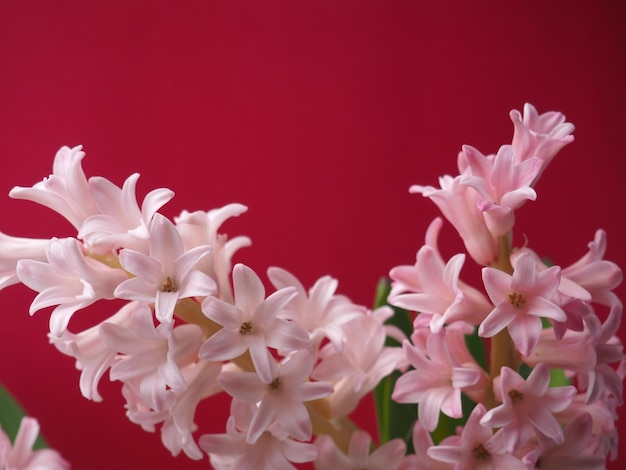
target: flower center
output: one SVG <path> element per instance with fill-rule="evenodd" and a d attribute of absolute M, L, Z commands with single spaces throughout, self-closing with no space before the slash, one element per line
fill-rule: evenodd
<path fill-rule="evenodd" d="M 174 292 L 176 291 L 176 287 L 173 282 L 171 278 L 168 276 L 165 281 L 161 288 L 162 293 L 163 292 Z"/>
<path fill-rule="evenodd" d="M 485 448 L 482 443 L 479 443 L 478 445 L 473 448 L 474 455 L 476 459 L 481 460 L 486 460 L 490 457 L 490 453 Z"/>
<path fill-rule="evenodd" d="M 516 292 L 512 292 L 508 294 L 508 301 L 514 306 L 518 308 L 524 305 L 525 304 L 525 300 L 522 294 Z"/>
<path fill-rule="evenodd" d="M 240 326 L 239 332 L 242 336 L 243 335 L 251 334 L 253 328 L 251 323 L 247 321 L 245 322 L 243 322 Z"/>
<path fill-rule="evenodd" d="M 272 390 L 277 390 L 280 386 L 280 378 L 276 378 L 272 380 L 273 381 L 269 384 L 269 388 Z"/>
<path fill-rule="evenodd" d="M 508 395 L 514 404 L 518 402 L 523 400 L 523 394 L 517 390 L 513 389 L 508 392 Z"/>

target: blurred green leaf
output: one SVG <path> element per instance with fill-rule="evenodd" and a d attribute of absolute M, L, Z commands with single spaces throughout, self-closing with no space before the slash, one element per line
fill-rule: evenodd
<path fill-rule="evenodd" d="M 26 414 L 23 408 L 7 389 L 0 384 L 0 426 L 5 433 L 9 436 L 11 442 L 14 442 L 16 436 L 22 419 Z M 35 449 L 49 447 L 40 433 L 33 447 Z"/>
<path fill-rule="evenodd" d="M 481 367 L 486 371 L 488 370 L 486 357 L 485 350 L 484 339 L 478 336 L 478 327 L 476 327 L 472 335 L 465 335 L 465 341 L 466 345 L 472 356 Z"/>
<path fill-rule="evenodd" d="M 417 406 L 413 404 L 400 404 L 393 401 L 391 397 L 396 381 L 402 373 L 395 371 L 380 382 L 374 391 L 375 404 L 376 408 L 380 445 L 395 438 L 402 438 L 407 444 L 409 454 L 413 452 L 411 436 L 414 424 L 417 419 Z M 393 307 L 394 315 L 387 320 L 386 324 L 395 326 L 405 333 L 409 337 L 413 329 L 411 317 L 406 310 Z M 391 286 L 388 279 L 381 279 L 377 287 L 375 299 L 374 309 L 388 304 L 387 299 Z M 387 337 L 386 346 L 402 346 L 395 339 Z"/>
<path fill-rule="evenodd" d="M 555 387 L 571 385 L 571 380 L 565 375 L 565 370 L 561 369 L 551 369 L 550 373 L 551 377 L 550 383 L 550 387 Z"/>

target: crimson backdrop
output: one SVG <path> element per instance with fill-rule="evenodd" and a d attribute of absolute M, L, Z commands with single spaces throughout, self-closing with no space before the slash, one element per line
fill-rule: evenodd
<path fill-rule="evenodd" d="M 53 155 L 60 146 L 83 144 L 88 154 L 83 166 L 88 175 L 104 175 L 119 184 L 132 172 L 141 172 L 140 194 L 165 185 L 178 194 L 163 212 L 171 217 L 183 209 L 210 209 L 233 201 L 249 205 L 249 213 L 223 227 L 228 234 L 248 234 L 255 244 L 236 257 L 261 273 L 271 264 L 289 269 L 308 285 L 328 273 L 340 279 L 340 292 L 369 305 L 377 279 L 395 265 L 411 263 L 428 224 L 437 212 L 429 201 L 406 192 L 411 183 L 434 184 L 442 173 L 455 173 L 456 153 L 465 142 L 491 154 L 513 134 L 507 112 L 529 101 L 541 111 L 560 110 L 576 125 L 575 142 L 563 150 L 538 184 L 539 199 L 518 211 L 518 233 L 525 233 L 532 248 L 564 265 L 580 257 L 598 226 L 609 231 L 608 258 L 626 267 L 623 144 L 626 96 L 624 73 L 626 15 L 621 1 L 575 2 L 305 1 L 68 1 L 0 0 L 0 195 L 15 185 L 30 185 L 50 173 Z M 39 420 L 50 441 L 77 469 L 208 468 L 208 464 L 170 457 L 155 436 L 126 421 L 118 385 L 102 381 L 103 404 L 90 403 L 80 396 L 72 360 L 57 353 L 46 341 L 48 313 L 26 314 L 33 293 L 22 287 L 12 287 L 1 293 L 0 378 Z M 70 227 L 54 214 L 30 204 L 3 197 L 0 230 L 11 235 L 34 236 L 72 235 Z M 228 408 L 221 402 L 201 407 L 201 430 L 221 433 Z M 354 419 L 372 431 L 371 402 L 365 402 Z M 451 228 L 447 225 L 444 252 L 450 256 L 461 248 Z M 90 322 L 91 310 L 76 314 L 75 328 Z M 473 278 L 478 270 L 470 264 L 464 270 Z"/>

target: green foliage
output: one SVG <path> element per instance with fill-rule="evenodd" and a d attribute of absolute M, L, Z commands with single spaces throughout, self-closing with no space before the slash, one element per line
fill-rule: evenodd
<path fill-rule="evenodd" d="M 380 445 L 395 438 L 401 438 L 407 443 L 408 453 L 413 453 L 411 436 L 414 424 L 417 419 L 417 406 L 413 404 L 400 404 L 393 401 L 391 397 L 396 381 L 401 374 L 396 370 L 380 382 L 374 391 L 375 403 L 377 416 Z M 387 320 L 386 324 L 396 326 L 409 337 L 413 329 L 411 317 L 407 311 L 394 307 L 394 315 Z M 376 296 L 374 304 L 375 308 L 388 304 L 386 300 L 390 290 L 390 281 L 382 278 L 377 287 Z M 401 346 L 394 338 L 387 337 L 386 346 Z"/>
<path fill-rule="evenodd" d="M 6 388 L 0 385 L 0 427 L 9 437 L 12 443 L 13 442 L 18 431 L 22 419 L 26 414 L 22 407 Z M 38 449 L 48 447 L 44 439 L 40 434 L 34 446 L 34 449 Z"/>

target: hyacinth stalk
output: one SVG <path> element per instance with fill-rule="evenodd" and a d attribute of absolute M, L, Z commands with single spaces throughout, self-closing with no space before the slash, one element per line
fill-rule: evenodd
<path fill-rule="evenodd" d="M 248 210 L 237 202 L 210 211 L 183 212 L 171 221 L 158 211 L 174 196 L 170 189 L 154 189 L 139 204 L 134 193 L 139 175 L 133 174 L 119 187 L 102 177 L 87 177 L 82 170 L 83 147 L 62 147 L 54 158 L 52 175 L 30 187 L 14 187 L 9 196 L 45 205 L 68 220 L 76 230 L 75 236 L 45 240 L 20 238 L 0 233 L 0 289 L 21 282 L 36 292 L 29 313 L 52 306 L 49 340 L 61 353 L 75 358 L 81 394 L 89 400 L 102 401 L 97 385 L 108 371 L 110 380 L 120 381 L 128 418 L 148 432 L 160 432 L 161 442 L 175 457 L 181 453 L 194 460 L 209 460 L 214 469 L 289 469 L 310 461 L 317 469 L 526 468 L 556 468 L 565 461 L 570 467 L 601 468 L 617 455 L 616 409 L 621 405 L 626 364 L 618 332 L 623 304 L 613 291 L 622 281 L 621 269 L 604 258 L 607 234 L 598 229 L 585 254 L 572 266 L 547 265 L 529 244 L 514 245 L 515 210 L 538 197 L 534 186 L 561 147 L 573 141 L 573 126 L 558 112 L 539 113 L 528 103 L 522 112 L 512 110 L 513 139 L 488 156 L 468 145 L 458 154 L 458 176 L 442 175 L 439 187 L 414 185 L 410 190 L 431 199 L 463 240 L 466 251 L 444 260 L 437 245 L 444 218 L 433 220 L 413 264 L 394 267 L 379 287 L 373 309 L 356 304 L 337 292 L 339 281 L 327 275 L 304 287 L 295 275 L 275 266 L 267 270 L 271 292 L 252 267 L 231 261 L 236 252 L 252 243 L 246 235 L 229 239 L 220 232 L 222 224 Z M 68 466 L 55 451 L 13 452 L 11 448 L 30 449 L 36 423 L 27 419 L 14 444 L 0 434 L 0 467 L 24 468 L 29 460 L 49 458 L 50 469 Z M 221 433 L 206 433 L 195 415 L 198 404 L 223 392 L 230 396 L 230 413 Z M 81 331 L 73 330 L 72 317 L 97 302 L 116 299 L 127 301 L 104 321 Z M 375 393 L 379 427 L 376 441 L 349 418 L 362 398 Z M 472 287 L 460 278 L 464 263 L 473 261 L 482 267 L 482 285 Z"/>

